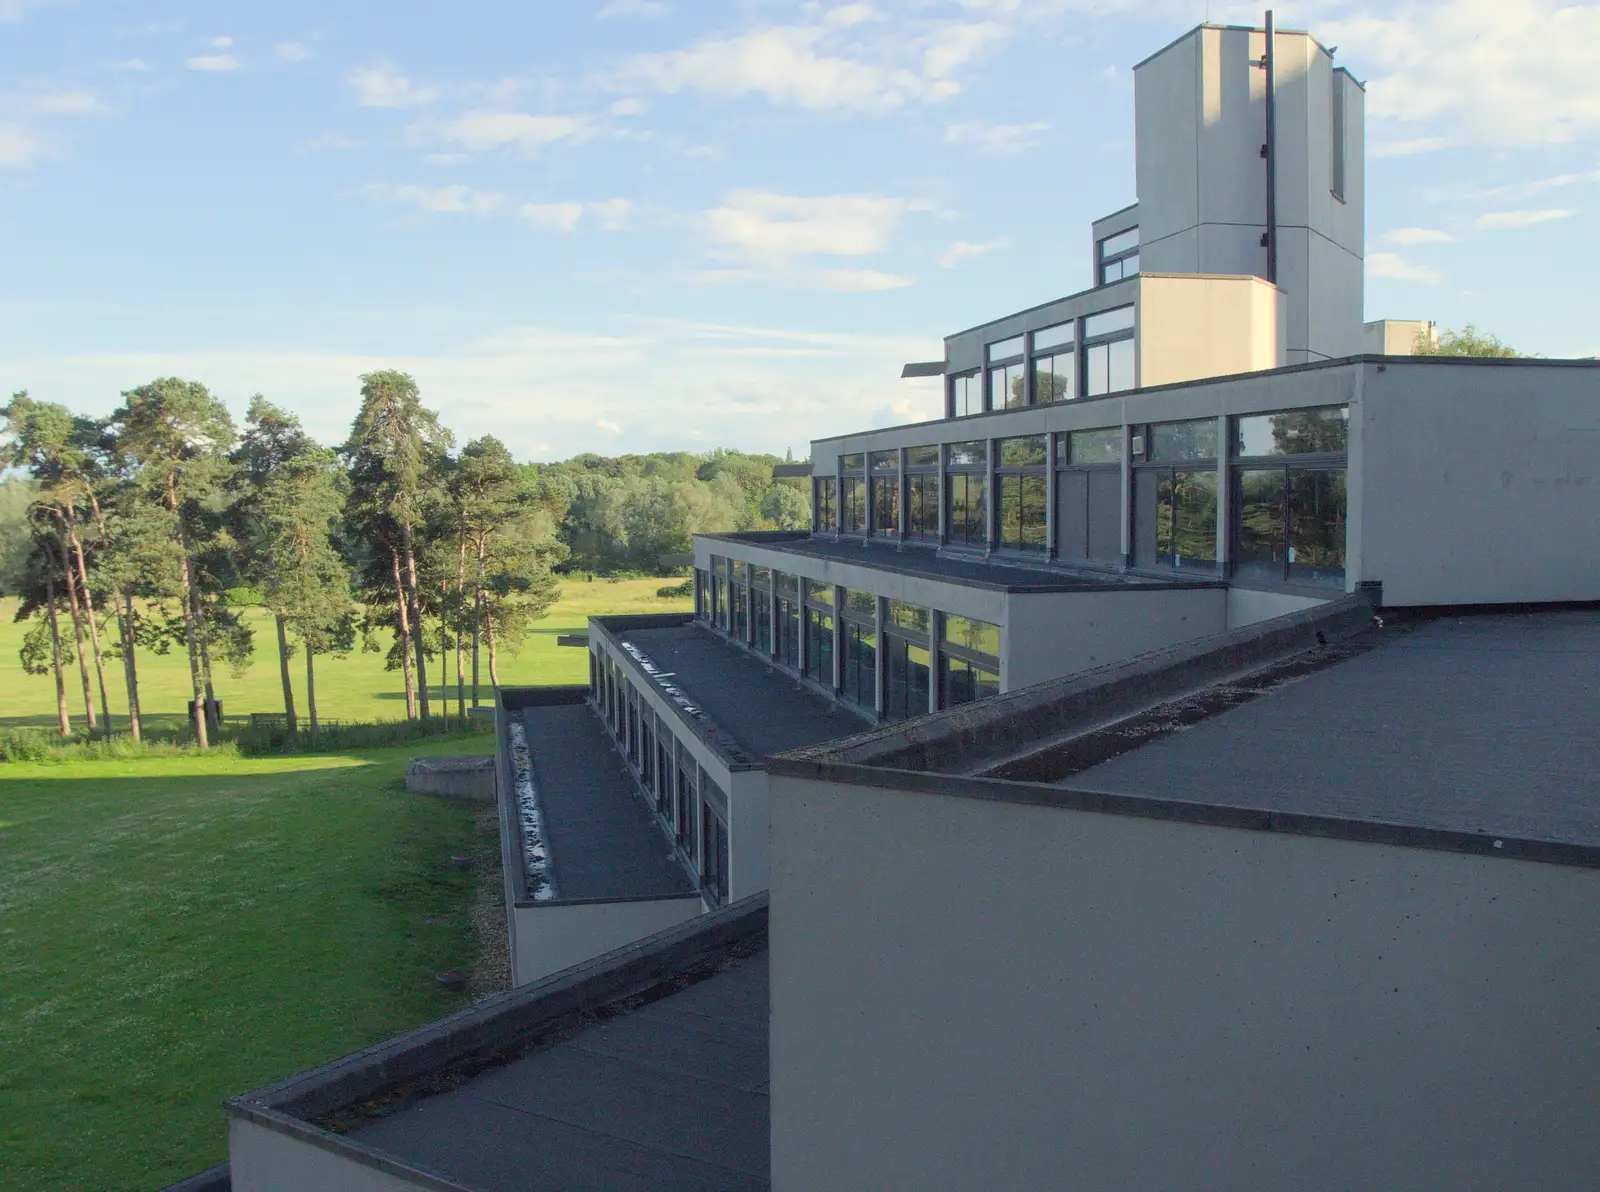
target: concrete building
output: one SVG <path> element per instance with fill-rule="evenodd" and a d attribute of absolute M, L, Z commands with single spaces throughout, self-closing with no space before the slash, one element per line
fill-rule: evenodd
<path fill-rule="evenodd" d="M 1600 650 L 1600 363 L 1408 356 L 1421 324 L 1362 323 L 1363 90 L 1309 34 L 1202 25 L 1135 67 L 1137 202 L 1095 223 L 1091 287 L 944 337 L 943 357 L 905 367 L 945 383 L 944 417 L 814 440 L 810 531 L 696 536 L 693 616 L 590 619 L 588 686 L 498 692 L 496 758 L 514 992 L 504 1000 L 229 1104 L 238 1189 L 763 1188 L 765 1125 L 765 968 L 728 949 L 765 931 L 765 891 L 772 896 L 771 1185 L 786 1191 L 865 1188 L 1530 1187 L 1582 1185 L 1596 1160 L 1594 869 L 1600 868 L 1594 662 Z"/>

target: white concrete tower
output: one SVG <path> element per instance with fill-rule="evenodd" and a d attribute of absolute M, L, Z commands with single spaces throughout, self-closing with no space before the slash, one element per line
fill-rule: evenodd
<path fill-rule="evenodd" d="M 1204 24 L 1134 67 L 1140 269 L 1153 273 L 1251 274 L 1275 281 L 1287 296 L 1286 363 L 1292 365 L 1359 353 L 1362 342 L 1364 225 L 1364 90 L 1343 68 L 1334 67 L 1332 54 L 1307 33 L 1278 30 L 1273 34 L 1273 111 L 1270 162 L 1276 181 L 1272 213 L 1268 205 L 1268 78 L 1265 30 Z M 1268 256 L 1269 217 L 1276 223 L 1276 277 Z"/>

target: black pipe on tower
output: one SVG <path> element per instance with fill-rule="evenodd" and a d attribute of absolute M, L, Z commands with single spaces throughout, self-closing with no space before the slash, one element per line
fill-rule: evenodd
<path fill-rule="evenodd" d="M 1266 231 L 1264 242 L 1267 249 L 1266 280 L 1276 285 L 1278 251 L 1277 234 L 1275 148 L 1275 38 L 1273 10 L 1267 10 L 1265 14 L 1265 32 L 1266 46 L 1264 59 L 1265 77 L 1265 143 L 1263 150 L 1266 166 Z"/>

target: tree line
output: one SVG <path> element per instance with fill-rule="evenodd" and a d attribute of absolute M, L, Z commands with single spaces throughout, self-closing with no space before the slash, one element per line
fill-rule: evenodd
<path fill-rule="evenodd" d="M 407 718 L 449 717 L 449 698 L 430 708 L 427 665 L 438 659 L 445 690 L 453 669 L 457 716 L 479 700 L 481 658 L 497 687 L 499 651 L 516 646 L 556 600 L 563 568 L 655 570 L 659 555 L 687 550 L 693 532 L 803 525 L 806 501 L 798 486 L 771 481 L 773 458 L 726 452 L 621 457 L 582 456 L 556 465 L 519 464 L 493 435 L 460 446 L 405 373 L 385 369 L 361 377 L 361 404 L 346 442 L 333 448 L 314 441 L 293 414 L 256 395 L 240 429 L 223 403 L 198 382 L 166 377 L 128 391 L 108 418 L 91 418 L 20 392 L 5 407 L 3 463 L 13 470 L 0 485 L 0 584 L 19 597 L 16 619 L 28 625 L 19 655 L 25 671 L 54 675 L 59 731 L 71 733 L 68 686 L 80 686 L 90 735 L 111 732 L 107 671 L 120 664 L 133 739 L 143 734 L 138 671 L 141 652 L 182 651 L 188 663 L 194 739 L 206 747 L 218 724 L 215 667 L 243 668 L 252 661 L 254 630 L 239 612 L 241 587 L 270 611 L 278 644 L 285 716 L 291 733 L 300 728 L 289 665 L 296 652 L 305 660 L 307 726 L 316 733 L 315 659 L 359 649 L 386 653 L 386 666 L 403 674 Z"/>

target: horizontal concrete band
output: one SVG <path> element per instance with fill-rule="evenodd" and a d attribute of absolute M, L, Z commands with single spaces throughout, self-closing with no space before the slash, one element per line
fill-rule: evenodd
<path fill-rule="evenodd" d="M 231 1184 L 229 1163 L 224 1162 L 189 1177 L 165 1188 L 160 1192 L 230 1192 Z"/>
<path fill-rule="evenodd" d="M 1358 593 L 1323 605 L 1140 655 L 1130 660 L 1108 665 L 810 749 L 790 752 L 787 758 L 940 773 L 966 773 L 985 768 L 1009 754 L 1139 711 L 1211 682 L 1331 642 L 1351 638 L 1371 627 L 1372 607 L 1365 595 Z"/>

